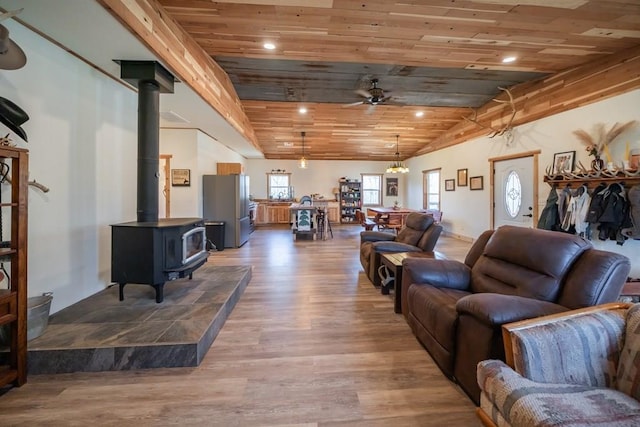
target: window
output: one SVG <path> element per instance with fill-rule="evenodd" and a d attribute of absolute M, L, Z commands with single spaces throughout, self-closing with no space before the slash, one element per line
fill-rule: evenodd
<path fill-rule="evenodd" d="M 362 182 L 362 206 L 382 206 L 382 174 L 361 174 Z"/>
<path fill-rule="evenodd" d="M 431 170 L 423 171 L 424 182 L 423 183 L 423 209 L 431 209 L 440 210 L 440 169 L 435 169 Z"/>
<path fill-rule="evenodd" d="M 519 175 L 516 171 L 512 170 L 507 177 L 505 185 L 505 192 L 504 196 L 505 202 L 505 207 L 509 216 L 512 218 L 516 217 L 520 211 L 522 199 L 522 188 Z"/>
<path fill-rule="evenodd" d="M 268 197 L 271 199 L 288 199 L 292 198 L 290 182 L 290 173 L 267 173 L 268 190 L 267 191 Z"/>

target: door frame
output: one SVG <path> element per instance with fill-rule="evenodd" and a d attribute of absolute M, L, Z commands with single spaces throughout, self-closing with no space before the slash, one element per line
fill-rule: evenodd
<path fill-rule="evenodd" d="M 541 150 L 535 150 L 531 151 L 491 158 L 488 159 L 490 168 L 490 228 L 495 230 L 495 162 L 524 158 L 529 157 L 533 157 L 533 184 L 532 188 L 533 208 L 532 214 L 533 214 L 532 222 L 534 229 L 537 225 L 539 210 L 538 201 L 539 187 L 539 155 L 541 154 Z"/>
<path fill-rule="evenodd" d="M 170 154 L 160 154 L 159 159 L 160 161 L 164 160 L 163 168 L 165 177 L 163 191 L 165 195 L 165 218 L 171 218 L 170 212 L 171 200 L 171 195 L 170 176 L 171 164 L 170 166 L 172 155 Z"/>

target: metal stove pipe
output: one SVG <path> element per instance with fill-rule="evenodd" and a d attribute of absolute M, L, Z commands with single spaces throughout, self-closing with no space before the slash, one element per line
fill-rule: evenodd
<path fill-rule="evenodd" d="M 138 159 L 137 182 L 137 222 L 158 222 L 158 215 L 159 163 L 159 97 L 160 89 L 157 81 L 147 80 L 140 80 L 138 86 Z"/>

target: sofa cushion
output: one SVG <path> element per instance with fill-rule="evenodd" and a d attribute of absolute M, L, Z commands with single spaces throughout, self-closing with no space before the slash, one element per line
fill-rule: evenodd
<path fill-rule="evenodd" d="M 478 382 L 481 387 L 481 407 L 495 420 L 502 418 L 508 425 L 519 426 L 578 426 L 627 427 L 640 425 L 640 402 L 616 390 L 612 389 L 569 384 L 541 383 L 528 380 L 518 374 L 501 361 L 495 360 L 486 360 L 478 364 Z M 497 417 L 491 411 L 498 411 L 501 417 Z"/>
<path fill-rule="evenodd" d="M 433 217 L 429 215 L 417 213 L 410 213 L 406 219 L 405 225 L 398 233 L 396 240 L 398 242 L 416 246 L 418 242 L 424 233 L 425 230 L 433 224 Z"/>
<path fill-rule="evenodd" d="M 640 304 L 636 304 L 628 310 L 627 315 L 623 349 L 620 355 L 618 370 L 618 380 L 617 389 L 622 392 L 640 400 Z"/>
<path fill-rule="evenodd" d="M 482 254 L 473 267 L 471 289 L 474 293 L 483 292 L 490 292 L 527 297 L 547 301 L 555 301 L 558 297 L 562 281 L 576 259 L 586 250 L 592 247 L 591 243 L 577 236 L 569 236 L 565 233 L 508 226 L 504 226 L 497 229 L 489 239 Z"/>

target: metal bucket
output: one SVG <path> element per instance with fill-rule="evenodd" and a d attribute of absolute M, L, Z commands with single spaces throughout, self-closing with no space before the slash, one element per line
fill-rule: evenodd
<path fill-rule="evenodd" d="M 28 298 L 27 321 L 27 340 L 29 341 L 38 337 L 42 334 L 48 325 L 49 316 L 52 299 L 52 293 L 48 292 L 43 294 L 42 296 L 32 297 Z"/>
<path fill-rule="evenodd" d="M 29 341 L 38 337 L 42 334 L 48 325 L 49 315 L 52 298 L 52 293 L 48 292 L 40 296 L 27 298 L 27 340 Z M 0 326 L 0 346 L 7 346 L 10 342 L 10 328 L 8 324 Z"/>

